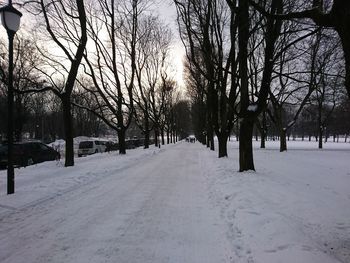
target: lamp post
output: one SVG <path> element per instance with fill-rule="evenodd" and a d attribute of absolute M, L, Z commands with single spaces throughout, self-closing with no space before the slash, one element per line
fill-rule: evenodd
<path fill-rule="evenodd" d="M 13 194 L 15 189 L 14 173 L 13 160 L 13 135 L 14 131 L 13 116 L 14 90 L 13 92 L 13 40 L 16 33 L 19 28 L 20 20 L 22 13 L 20 12 L 12 6 L 12 0 L 9 0 L 8 5 L 0 8 L 1 22 L 5 28 L 7 32 L 9 41 L 9 51 L 8 74 L 8 122 L 7 135 L 8 145 L 7 180 L 7 194 Z"/>

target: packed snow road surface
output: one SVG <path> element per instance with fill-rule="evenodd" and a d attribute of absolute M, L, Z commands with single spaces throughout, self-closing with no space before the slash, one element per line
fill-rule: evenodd
<path fill-rule="evenodd" d="M 238 173 L 238 142 L 231 140 L 228 146 L 229 158 L 218 158 L 216 153 L 197 143 L 181 143 L 169 145 L 160 149 L 153 147 L 149 150 L 135 149 L 122 156 L 115 153 L 97 154 L 77 159 L 74 167 L 64 168 L 62 162 L 48 162 L 16 170 L 16 195 L 6 195 L 6 171 L 0 171 L 0 262 L 13 263 L 31 262 L 40 263 L 84 263 L 89 262 L 134 263 L 193 262 L 222 263 L 350 263 L 350 164 L 350 143 L 325 143 L 323 150 L 317 150 L 317 142 L 299 141 L 289 141 L 289 152 L 279 153 L 278 142 L 268 141 L 265 149 L 259 149 L 259 142 L 254 142 L 254 156 L 257 172 Z"/>
<path fill-rule="evenodd" d="M 18 181 L 18 192 L 12 197 L 4 197 L 0 202 L 0 262 L 5 263 L 33 262 L 37 263 L 60 262 L 88 263 L 113 262 L 123 263 L 192 262 L 204 263 L 231 262 L 230 246 L 226 238 L 226 228 L 218 213 L 208 199 L 208 189 L 197 146 L 182 143 L 162 149 L 130 152 L 128 157 L 115 154 L 94 156 L 78 159 L 75 167 L 65 169 L 59 165 L 53 171 L 54 164 L 43 164 L 16 171 L 19 177 L 26 172 L 28 177 Z"/>

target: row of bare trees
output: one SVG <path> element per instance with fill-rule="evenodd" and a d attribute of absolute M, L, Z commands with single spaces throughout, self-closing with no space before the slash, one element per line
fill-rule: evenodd
<path fill-rule="evenodd" d="M 177 21 L 181 38 L 186 50 L 186 76 L 192 102 L 194 129 L 198 138 L 214 150 L 214 135 L 218 137 L 219 157 L 227 156 L 227 139 L 235 124 L 239 123 L 240 147 L 240 171 L 254 169 L 252 139 L 254 124 L 258 127 L 264 139 L 266 115 L 273 121 L 281 135 L 281 150 L 286 150 L 285 134 L 291 129 L 310 101 L 317 101 L 319 124 L 323 119 L 324 108 L 335 110 L 330 104 L 336 105 L 344 80 L 349 96 L 350 78 L 350 41 L 348 27 L 349 23 L 349 3 L 345 0 L 321 1 L 296 1 L 270 0 L 266 1 L 210 0 L 173 0 L 177 10 Z M 125 153 L 125 134 L 133 118 L 148 138 L 152 128 L 156 135 L 172 132 L 176 126 L 176 98 L 175 85 L 168 68 L 171 33 L 152 13 L 152 0 L 97 0 L 53 1 L 47 0 L 23 1 L 21 6 L 34 15 L 38 23 L 31 33 L 41 40 L 33 46 L 39 53 L 38 64 L 33 67 L 41 76 L 33 78 L 27 76 L 22 79 L 30 85 L 23 90 L 17 89 L 19 96 L 26 93 L 50 91 L 59 99 L 62 106 L 66 144 L 66 166 L 74 165 L 73 142 L 72 105 L 93 113 L 118 133 L 122 153 Z M 282 113 L 287 106 L 295 108 L 293 118 L 287 123 Z M 0 70 L 2 80 L 6 82 L 6 74 Z"/>
<path fill-rule="evenodd" d="M 192 109 L 195 133 L 199 140 L 214 150 L 214 133 L 218 139 L 218 158 L 227 156 L 227 139 L 234 126 L 239 127 L 239 157 L 240 171 L 254 170 L 252 139 L 254 124 L 259 130 L 263 141 L 266 136 L 266 118 L 273 122 L 279 132 L 281 140 L 281 151 L 287 150 L 286 135 L 295 124 L 306 106 L 316 103 L 318 110 L 319 136 L 323 137 L 322 132 L 328 117 L 324 115 L 326 108 L 331 113 L 341 99 L 345 85 L 349 89 L 349 61 L 347 57 L 350 53 L 349 34 L 346 29 L 350 24 L 348 2 L 343 0 L 325 1 L 288 1 L 276 0 L 262 1 L 216 0 L 212 1 L 176 0 L 178 26 L 182 41 L 186 49 L 186 72 L 187 84 L 192 102 Z M 287 109 L 293 109 L 288 121 L 283 113 Z"/>
<path fill-rule="evenodd" d="M 338 101 L 336 101 L 336 105 L 334 106 L 333 101 L 323 101 L 322 104 L 323 104 L 322 108 L 318 105 L 317 96 L 312 96 L 309 101 L 304 107 L 296 122 L 293 121 L 300 105 L 286 105 L 280 112 L 283 124 L 287 127 L 293 122 L 293 125 L 281 134 L 279 127 L 275 123 L 271 114 L 263 113 L 257 121 L 255 127 L 254 136 L 256 140 L 260 140 L 261 144 L 260 147 L 265 149 L 265 140 L 278 140 L 280 143 L 280 151 L 286 151 L 288 142 L 290 140 L 306 140 L 311 141 L 315 140 L 318 144 L 318 148 L 323 148 L 323 142 L 331 141 L 336 142 L 347 142 L 349 137 L 350 123 L 349 115 L 350 113 L 350 103 L 344 94 L 342 98 Z M 239 139 L 239 135 L 235 129 L 233 132 L 237 135 L 237 139 Z M 264 138 L 261 130 L 264 126 Z M 280 137 L 284 135 L 286 137 Z"/>
<path fill-rule="evenodd" d="M 79 128 L 79 120 L 86 121 L 86 115 L 95 120 L 101 120 L 118 135 L 119 153 L 126 154 L 126 133 L 131 124 L 135 123 L 142 131 L 145 138 L 145 148 L 149 148 L 151 132 L 154 131 L 155 144 L 164 143 L 167 136 L 167 142 L 176 141 L 180 133 L 185 133 L 189 123 L 180 126 L 179 115 L 184 109 L 188 110 L 188 104 L 180 101 L 180 96 L 170 68 L 170 50 L 172 43 L 172 32 L 154 13 L 153 2 L 148 0 L 124 0 L 120 1 L 108 0 L 77 0 L 73 1 L 63 0 L 54 1 L 40 0 L 36 1 L 22 1 L 20 5 L 38 21 L 30 31 L 35 41 L 30 42 L 31 51 L 20 46 L 16 49 L 17 61 L 23 60 L 27 65 L 15 64 L 16 80 L 23 82 L 16 84 L 16 101 L 23 106 L 28 104 L 18 102 L 22 98 L 29 98 L 35 103 L 34 97 L 59 104 L 66 143 L 65 166 L 74 166 L 73 138 L 75 129 Z M 4 95 L 0 97 L 6 97 L 6 74 L 1 70 Z M 26 54 L 35 54 L 35 58 L 26 59 Z M 32 70 L 19 75 L 23 69 Z M 22 41 L 18 37 L 17 44 Z M 34 62 L 30 66 L 27 61 Z M 51 112 L 47 108 L 42 111 Z M 19 137 L 22 131 L 18 131 Z M 157 141 L 160 136 L 161 142 Z"/>

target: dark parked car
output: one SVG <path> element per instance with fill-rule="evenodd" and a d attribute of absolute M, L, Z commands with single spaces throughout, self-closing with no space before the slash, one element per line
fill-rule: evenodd
<path fill-rule="evenodd" d="M 60 159 L 60 154 L 52 148 L 42 143 L 38 142 L 21 142 L 19 143 L 14 143 L 13 148 L 13 162 L 15 166 L 26 166 L 46 161 Z M 0 168 L 6 168 L 7 164 L 7 145 L 0 145 Z"/>
<path fill-rule="evenodd" d="M 118 143 L 110 141 L 109 140 L 106 144 L 106 152 L 115 151 L 119 150 L 119 146 Z"/>

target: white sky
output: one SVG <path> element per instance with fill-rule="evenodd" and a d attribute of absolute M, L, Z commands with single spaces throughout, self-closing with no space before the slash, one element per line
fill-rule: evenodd
<path fill-rule="evenodd" d="M 169 24 L 172 30 L 174 37 L 174 41 L 172 53 L 172 57 L 174 65 L 176 72 L 176 79 L 180 87 L 184 88 L 185 86 L 183 78 L 183 60 L 185 53 L 184 48 L 180 40 L 176 20 L 176 9 L 174 3 L 170 0 L 160 1 L 159 6 L 159 14 L 162 20 Z"/>
<path fill-rule="evenodd" d="M 172 0 L 158 0 L 157 6 L 158 6 L 157 10 L 161 19 L 170 26 L 173 33 L 174 39 L 173 46 L 171 54 L 171 58 L 173 66 L 175 78 L 178 83 L 180 88 L 184 89 L 185 86 L 183 78 L 183 58 L 185 54 L 185 51 L 179 37 L 176 21 L 176 9 L 174 4 Z M 25 29 L 29 30 L 31 18 L 28 19 L 28 16 L 21 10 L 23 12 L 23 16 L 21 20 L 21 26 L 19 32 L 21 34 L 21 29 Z M 3 41 L 7 41 L 7 35 L 5 30 L 0 25 L 0 39 L 3 39 Z M 0 1 L 0 5 L 5 1 Z"/>

